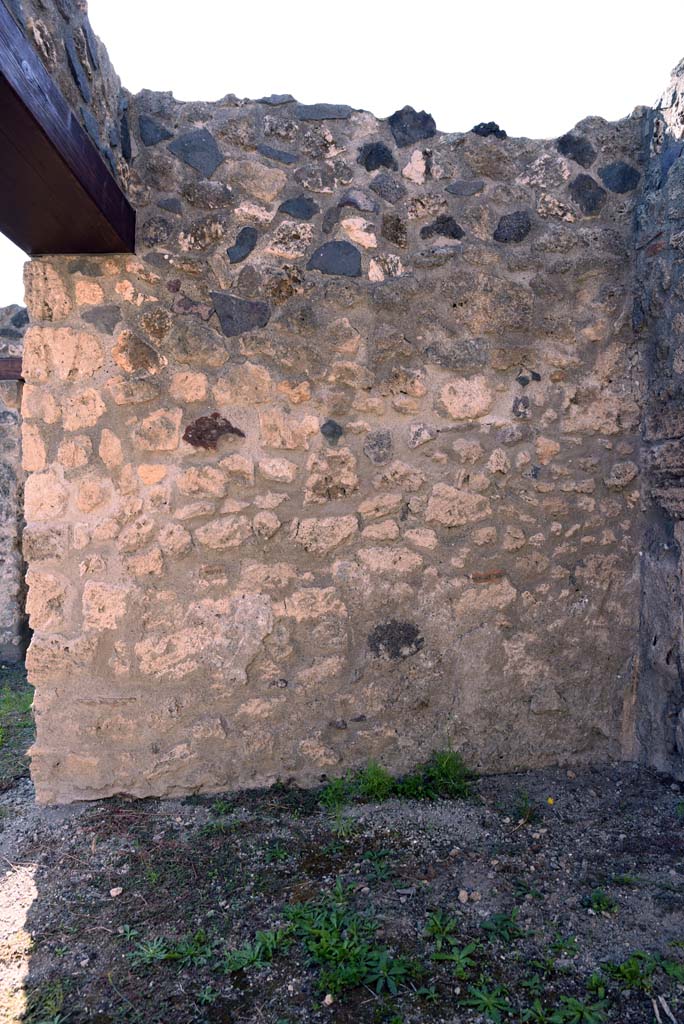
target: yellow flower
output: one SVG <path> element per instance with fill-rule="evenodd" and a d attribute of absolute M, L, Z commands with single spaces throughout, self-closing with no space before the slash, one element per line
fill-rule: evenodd
<path fill-rule="evenodd" d="M 548 797 L 547 800 L 547 802 L 549 806 L 553 806 L 555 802 L 553 797 Z"/>

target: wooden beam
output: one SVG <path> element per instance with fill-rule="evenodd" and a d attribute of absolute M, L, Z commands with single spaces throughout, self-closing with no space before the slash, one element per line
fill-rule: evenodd
<path fill-rule="evenodd" d="M 22 370 L 22 361 L 21 357 L 0 357 L 0 381 L 23 381 Z"/>
<path fill-rule="evenodd" d="M 0 0 L 0 230 L 28 254 L 99 253 L 133 252 L 135 247 L 135 212 L 51 77 L 13 19 L 4 3 Z"/>

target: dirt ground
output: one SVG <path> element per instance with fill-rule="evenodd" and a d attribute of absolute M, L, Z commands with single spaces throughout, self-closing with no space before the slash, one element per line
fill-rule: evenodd
<path fill-rule="evenodd" d="M 371 803 L 354 799 L 335 809 L 321 803 L 321 794 L 291 788 L 167 802 L 112 800 L 63 808 L 36 808 L 29 779 L 15 772 L 0 795 L 0 1021 L 32 1024 L 233 1022 L 237 1024 L 418 1024 L 496 1022 L 551 1024 L 684 1024 L 684 798 L 678 784 L 630 766 L 611 765 L 598 768 L 564 769 L 478 779 L 468 799 L 424 801 L 397 799 Z"/>

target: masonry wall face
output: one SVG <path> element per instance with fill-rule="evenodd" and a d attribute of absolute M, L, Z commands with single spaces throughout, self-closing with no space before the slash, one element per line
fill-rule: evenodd
<path fill-rule="evenodd" d="M 288 98 L 180 104 L 167 94 L 143 93 L 130 104 L 133 144 L 130 190 L 139 218 L 138 256 L 34 259 L 26 280 L 31 325 L 25 347 L 24 431 L 29 607 L 34 635 L 28 659 L 39 728 L 31 768 L 42 802 L 117 794 L 168 795 L 294 779 L 307 785 L 376 757 L 397 772 L 450 743 L 475 767 L 495 771 L 569 761 L 596 761 L 631 753 L 638 625 L 640 509 L 639 476 L 640 367 L 632 330 L 632 217 L 641 178 L 642 111 L 617 125 L 590 118 L 560 143 L 435 133 L 432 119 L 404 110 L 388 122 L 341 106 L 302 107 Z"/>

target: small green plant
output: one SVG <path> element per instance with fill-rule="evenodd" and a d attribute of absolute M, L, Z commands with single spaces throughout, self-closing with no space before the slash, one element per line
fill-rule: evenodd
<path fill-rule="evenodd" d="M 377 995 L 386 991 L 391 995 L 397 995 L 401 985 L 405 984 L 414 972 L 413 966 L 408 958 L 401 956 L 392 957 L 386 949 L 379 949 L 368 952 L 367 967 L 363 982 L 373 988 Z"/>
<path fill-rule="evenodd" d="M 542 1004 L 540 998 L 536 997 L 530 1006 L 522 1010 L 520 1019 L 523 1024 L 550 1024 L 551 1019 L 549 1011 Z"/>
<path fill-rule="evenodd" d="M 455 945 L 451 945 L 449 949 L 433 954 L 433 960 L 450 964 L 455 975 L 459 979 L 464 979 L 471 970 L 475 968 L 476 964 L 471 955 L 479 948 L 477 943 L 471 943 L 460 949 Z"/>
<path fill-rule="evenodd" d="M 590 1005 L 574 997 L 563 996 L 560 1000 L 560 1005 L 550 1017 L 550 1024 L 601 1024 L 606 1018 L 606 1009 L 607 1003 L 604 999 Z"/>
<path fill-rule="evenodd" d="M 456 941 L 455 937 L 459 930 L 459 921 L 455 918 L 446 916 L 443 911 L 439 910 L 429 916 L 426 924 L 424 933 L 426 937 L 432 938 L 435 944 L 435 951 L 440 952 L 445 945 L 453 940 Z"/>
<path fill-rule="evenodd" d="M 356 827 L 353 819 L 348 817 L 343 816 L 341 807 L 337 807 L 334 812 L 331 824 L 331 830 L 337 839 L 347 839 L 353 835 Z"/>
<path fill-rule="evenodd" d="M 680 984 L 684 984 L 684 966 L 681 962 L 669 960 L 664 958 L 659 958 L 658 962 L 660 967 L 667 976 L 675 979 Z"/>
<path fill-rule="evenodd" d="M 605 974 L 617 981 L 626 988 L 651 993 L 653 986 L 653 977 L 659 962 L 649 954 L 641 952 L 635 952 L 628 959 L 621 963 L 606 963 L 603 967 Z"/>
<path fill-rule="evenodd" d="M 566 956 L 573 957 L 577 955 L 579 951 L 578 940 L 576 936 L 564 936 L 559 932 L 556 934 L 551 946 L 552 951 L 559 956 Z"/>
<path fill-rule="evenodd" d="M 288 947 L 290 940 L 290 931 L 286 928 L 274 930 L 257 932 L 253 942 L 247 943 L 238 949 L 227 953 L 224 959 L 224 970 L 228 973 L 236 973 L 251 968 L 261 968 L 271 961 L 276 953 Z"/>
<path fill-rule="evenodd" d="M 169 950 L 168 946 L 165 940 L 159 937 L 154 939 L 141 941 L 137 943 L 134 949 L 129 955 L 131 962 L 137 966 L 150 966 L 156 963 L 162 962 L 168 958 Z"/>
<path fill-rule="evenodd" d="M 501 1024 L 504 1015 L 510 1013 L 511 1007 L 506 990 L 501 986 L 486 987 L 484 981 L 478 986 L 469 986 L 467 997 L 461 1000 L 462 1004 L 472 1008 L 495 1024 Z"/>
<path fill-rule="evenodd" d="M 378 763 L 374 761 L 370 761 L 367 766 L 354 776 L 353 785 L 355 793 L 364 800 L 376 802 L 387 800 L 396 793 L 396 782 L 389 772 Z"/>
<path fill-rule="evenodd" d="M 283 862 L 289 859 L 290 855 L 287 849 L 281 843 L 276 843 L 267 849 L 265 855 L 265 859 L 267 863 Z"/>
<path fill-rule="evenodd" d="M 595 888 L 590 895 L 583 900 L 583 905 L 591 909 L 596 913 L 615 913 L 618 909 L 618 903 L 601 888 Z"/>
<path fill-rule="evenodd" d="M 65 995 L 62 982 L 58 980 L 53 982 L 47 982 L 28 992 L 25 1015 L 22 1019 L 28 1024 L 65 1024 L 67 1019 L 62 1013 L 64 1006 Z"/>
<path fill-rule="evenodd" d="M 206 1006 L 211 1005 L 215 1002 L 219 995 L 219 993 L 213 989 L 211 985 L 205 985 L 197 994 L 197 1001 L 202 1006 Z"/>
<path fill-rule="evenodd" d="M 519 823 L 527 825 L 536 820 L 538 816 L 538 812 L 526 790 L 518 789 L 516 793 L 516 801 L 514 805 L 512 817 Z"/>
<path fill-rule="evenodd" d="M 348 803 L 352 796 L 352 789 L 349 780 L 345 777 L 331 779 L 321 791 L 320 800 L 321 804 L 330 810 L 335 810 Z"/>
<path fill-rule="evenodd" d="M 390 876 L 390 869 L 388 863 L 388 859 L 391 855 L 391 851 L 384 850 L 378 851 L 366 851 L 363 855 L 363 860 L 368 868 L 370 879 L 375 882 L 386 881 Z"/>
<path fill-rule="evenodd" d="M 675 816 L 679 822 L 684 822 L 684 801 L 678 801 L 675 807 Z"/>
<path fill-rule="evenodd" d="M 517 920 L 519 913 L 518 908 L 514 908 L 509 912 L 503 912 L 492 915 L 483 922 L 481 927 L 490 941 L 496 940 L 510 944 L 516 939 L 523 937 L 525 933 L 523 929 L 518 925 Z"/>
<path fill-rule="evenodd" d="M 234 806 L 230 802 L 220 798 L 218 798 L 211 804 L 211 812 L 214 816 L 219 817 L 225 816 L 231 812 Z"/>

